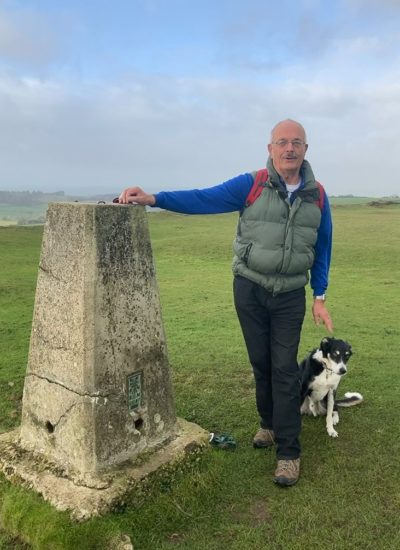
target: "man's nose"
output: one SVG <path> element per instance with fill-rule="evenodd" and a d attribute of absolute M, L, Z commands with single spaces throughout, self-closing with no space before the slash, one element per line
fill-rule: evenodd
<path fill-rule="evenodd" d="M 287 145 L 286 146 L 286 150 L 289 151 L 293 152 L 294 151 L 294 147 L 292 141 L 288 141 Z"/>

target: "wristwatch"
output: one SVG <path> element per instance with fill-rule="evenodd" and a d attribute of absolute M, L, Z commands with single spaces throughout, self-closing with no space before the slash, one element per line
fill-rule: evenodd
<path fill-rule="evenodd" d="M 321 295 L 314 296 L 314 300 L 326 301 L 326 295 L 325 293 Z"/>

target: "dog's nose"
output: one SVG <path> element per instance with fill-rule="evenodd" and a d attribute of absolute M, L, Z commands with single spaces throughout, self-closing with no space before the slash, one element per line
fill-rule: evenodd
<path fill-rule="evenodd" d="M 345 367 L 341 367 L 339 370 L 339 374 L 342 375 L 346 374 L 347 370 Z"/>

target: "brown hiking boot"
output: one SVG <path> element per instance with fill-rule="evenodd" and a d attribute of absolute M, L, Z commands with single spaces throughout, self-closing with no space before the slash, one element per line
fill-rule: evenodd
<path fill-rule="evenodd" d="M 292 459 L 278 460 L 276 469 L 275 473 L 274 482 L 281 486 L 289 486 L 293 485 L 298 482 L 300 471 L 300 458 Z"/>
<path fill-rule="evenodd" d="M 262 448 L 271 447 L 275 444 L 274 437 L 274 433 L 272 430 L 268 429 L 260 428 L 254 437 L 253 442 L 253 447 L 256 448 Z"/>

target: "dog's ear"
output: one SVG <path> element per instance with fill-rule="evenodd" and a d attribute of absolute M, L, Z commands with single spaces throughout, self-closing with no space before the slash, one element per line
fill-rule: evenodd
<path fill-rule="evenodd" d="M 326 338 L 323 338 L 320 344 L 320 348 L 322 352 L 326 355 L 327 352 L 329 348 L 331 340 L 332 339 L 328 337 L 324 337 Z"/>
<path fill-rule="evenodd" d="M 350 354 L 350 357 L 353 353 L 352 348 L 350 344 L 348 344 L 348 350 Z"/>

